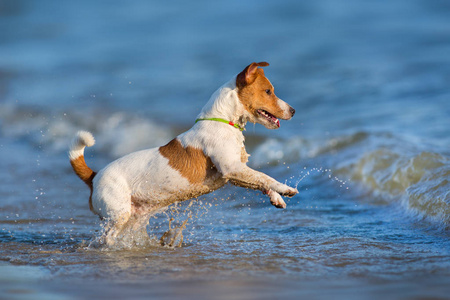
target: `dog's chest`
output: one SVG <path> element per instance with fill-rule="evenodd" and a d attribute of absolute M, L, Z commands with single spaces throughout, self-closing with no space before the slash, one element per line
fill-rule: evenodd
<path fill-rule="evenodd" d="M 247 163 L 248 161 L 248 157 L 251 156 L 247 153 L 244 145 L 242 145 L 241 150 L 241 162 L 243 163 Z"/>

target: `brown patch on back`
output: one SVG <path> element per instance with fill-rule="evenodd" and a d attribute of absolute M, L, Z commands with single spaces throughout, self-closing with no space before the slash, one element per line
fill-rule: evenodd
<path fill-rule="evenodd" d="M 169 165 L 174 169 L 178 170 L 184 178 L 185 177 L 192 184 L 198 184 L 202 183 L 211 175 L 217 172 L 215 167 L 210 158 L 205 155 L 202 150 L 192 147 L 188 147 L 184 148 L 178 139 L 174 139 L 166 145 L 159 148 L 160 154 L 169 160 Z"/>
<path fill-rule="evenodd" d="M 257 110 L 262 109 L 272 114 L 277 118 L 283 118 L 285 112 L 278 106 L 278 97 L 275 95 L 273 86 L 265 76 L 263 69 L 257 67 L 260 66 L 268 66 L 268 63 L 252 63 L 243 70 L 236 78 L 236 85 L 238 89 L 238 95 L 241 102 L 249 113 L 257 116 Z M 269 90 L 269 95 L 266 91 Z"/>

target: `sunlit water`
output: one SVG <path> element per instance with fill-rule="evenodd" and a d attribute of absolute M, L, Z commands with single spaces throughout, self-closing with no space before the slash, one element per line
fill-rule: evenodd
<path fill-rule="evenodd" d="M 161 298 L 225 299 L 326 298 L 340 299 L 447 297 L 450 293 L 450 84 L 450 31 L 450 8 L 446 2 L 404 1 L 382 3 L 320 1 L 309 3 L 298 1 L 229 2 L 211 4 L 207 2 L 156 3 L 145 1 L 99 3 L 44 1 L 15 1 L 0 5 L 0 256 L 0 298 L 10 299 Z M 73 174 L 66 153 L 70 139 L 80 129 L 93 131 L 98 143 L 85 153 L 89 165 L 97 171 L 114 159 L 132 151 L 164 144 L 189 127 L 212 92 L 252 61 L 270 61 L 266 73 L 276 87 L 276 94 L 296 108 L 296 116 L 273 132 L 249 123 L 245 132 L 251 166 L 299 189 L 299 195 L 287 200 L 286 210 L 275 209 L 262 193 L 228 186 L 208 195 L 173 206 L 151 217 L 146 235 L 130 231 L 113 249 L 97 244 L 105 226 L 88 210 L 88 188 Z M 167 232 L 164 247 L 160 239 Z"/>

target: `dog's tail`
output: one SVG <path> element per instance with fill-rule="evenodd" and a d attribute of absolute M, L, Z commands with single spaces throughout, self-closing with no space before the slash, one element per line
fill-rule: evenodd
<path fill-rule="evenodd" d="M 95 144 L 95 140 L 93 136 L 90 132 L 84 131 L 79 131 L 73 140 L 72 144 L 69 151 L 69 156 L 70 162 L 76 174 L 87 184 L 90 189 L 89 206 L 91 211 L 95 212 L 94 211 L 92 203 L 93 185 L 93 178 L 95 177 L 96 173 L 90 168 L 87 165 L 84 158 L 84 150 L 86 146 L 89 147 L 93 146 Z"/>
<path fill-rule="evenodd" d="M 95 140 L 93 136 L 90 132 L 84 131 L 79 131 L 73 140 L 72 144 L 70 148 L 69 153 L 70 162 L 75 172 L 80 178 L 83 181 L 90 187 L 91 191 L 93 186 L 92 182 L 94 177 L 96 174 L 92 169 L 88 167 L 85 161 L 84 156 L 84 151 L 85 147 L 90 147 L 95 144 Z"/>

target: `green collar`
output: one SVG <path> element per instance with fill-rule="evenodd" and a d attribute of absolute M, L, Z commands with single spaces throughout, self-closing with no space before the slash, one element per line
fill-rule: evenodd
<path fill-rule="evenodd" d="M 240 130 L 240 131 L 244 131 L 245 128 L 241 127 L 241 126 L 230 121 L 224 120 L 226 119 L 216 118 L 198 118 L 200 119 L 196 119 L 195 123 L 197 123 L 199 121 L 216 121 L 224 123 L 232 126 Z"/>

